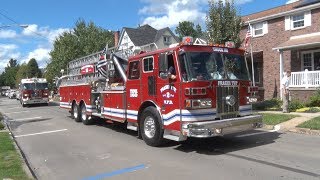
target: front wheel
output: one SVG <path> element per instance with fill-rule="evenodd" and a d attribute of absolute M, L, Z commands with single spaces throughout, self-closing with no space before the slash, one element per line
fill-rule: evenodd
<path fill-rule="evenodd" d="M 75 103 L 73 103 L 72 108 L 72 118 L 75 119 L 76 122 L 81 122 L 79 109 L 77 104 Z"/>
<path fill-rule="evenodd" d="M 82 123 L 86 125 L 88 125 L 92 124 L 93 120 L 94 119 L 90 118 L 89 117 L 86 113 L 86 107 L 84 103 L 81 107 L 81 117 L 80 115 Z"/>
<path fill-rule="evenodd" d="M 142 113 L 140 125 L 141 135 L 146 144 L 147 144 L 151 146 L 160 146 L 163 142 L 163 135 L 164 131 L 162 127 L 161 119 L 159 114 L 155 107 L 147 107 Z"/>

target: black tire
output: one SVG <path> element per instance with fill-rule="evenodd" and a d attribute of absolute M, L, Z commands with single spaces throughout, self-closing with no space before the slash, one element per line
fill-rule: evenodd
<path fill-rule="evenodd" d="M 81 122 L 80 115 L 80 111 L 79 106 L 75 103 L 73 103 L 72 108 L 71 114 L 73 119 L 77 122 Z"/>
<path fill-rule="evenodd" d="M 147 107 L 142 113 L 141 119 L 140 122 L 140 130 L 142 138 L 145 142 L 146 144 L 154 147 L 159 146 L 164 142 L 163 135 L 164 132 L 160 116 L 158 112 L 155 107 Z"/>
<path fill-rule="evenodd" d="M 85 104 L 82 104 L 81 108 L 80 115 L 81 120 L 84 125 L 89 125 L 93 123 L 93 119 L 91 117 L 89 120 L 89 117 L 86 113 L 86 108 Z"/>
<path fill-rule="evenodd" d="M 22 105 L 22 107 L 26 107 L 26 104 L 21 103 Z"/>

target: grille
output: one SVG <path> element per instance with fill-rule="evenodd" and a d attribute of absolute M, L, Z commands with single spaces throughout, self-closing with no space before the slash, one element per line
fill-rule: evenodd
<path fill-rule="evenodd" d="M 238 87 L 230 86 L 226 87 L 217 87 L 217 100 L 216 104 L 217 110 L 217 115 L 220 116 L 220 119 L 224 119 L 233 118 L 237 117 L 239 110 L 239 104 Z M 228 96 L 230 95 L 234 96 L 235 100 L 235 101 L 234 105 L 231 105 L 227 104 L 226 97 Z"/>

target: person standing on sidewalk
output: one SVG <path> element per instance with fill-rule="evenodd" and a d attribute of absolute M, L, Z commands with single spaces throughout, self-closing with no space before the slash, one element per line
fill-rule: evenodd
<path fill-rule="evenodd" d="M 290 81 L 291 71 L 287 71 L 283 78 L 282 77 L 281 83 L 283 103 L 282 109 L 283 107 L 283 113 L 289 113 L 289 100 L 290 96 L 289 87 Z"/>

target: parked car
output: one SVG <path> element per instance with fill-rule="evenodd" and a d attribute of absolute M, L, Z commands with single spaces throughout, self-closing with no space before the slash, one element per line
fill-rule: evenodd
<path fill-rule="evenodd" d="M 16 90 L 16 99 L 19 100 L 20 100 L 21 94 L 19 90 Z"/>
<path fill-rule="evenodd" d="M 16 90 L 10 90 L 9 94 L 8 92 L 8 96 L 11 100 L 12 99 L 16 98 Z"/>

